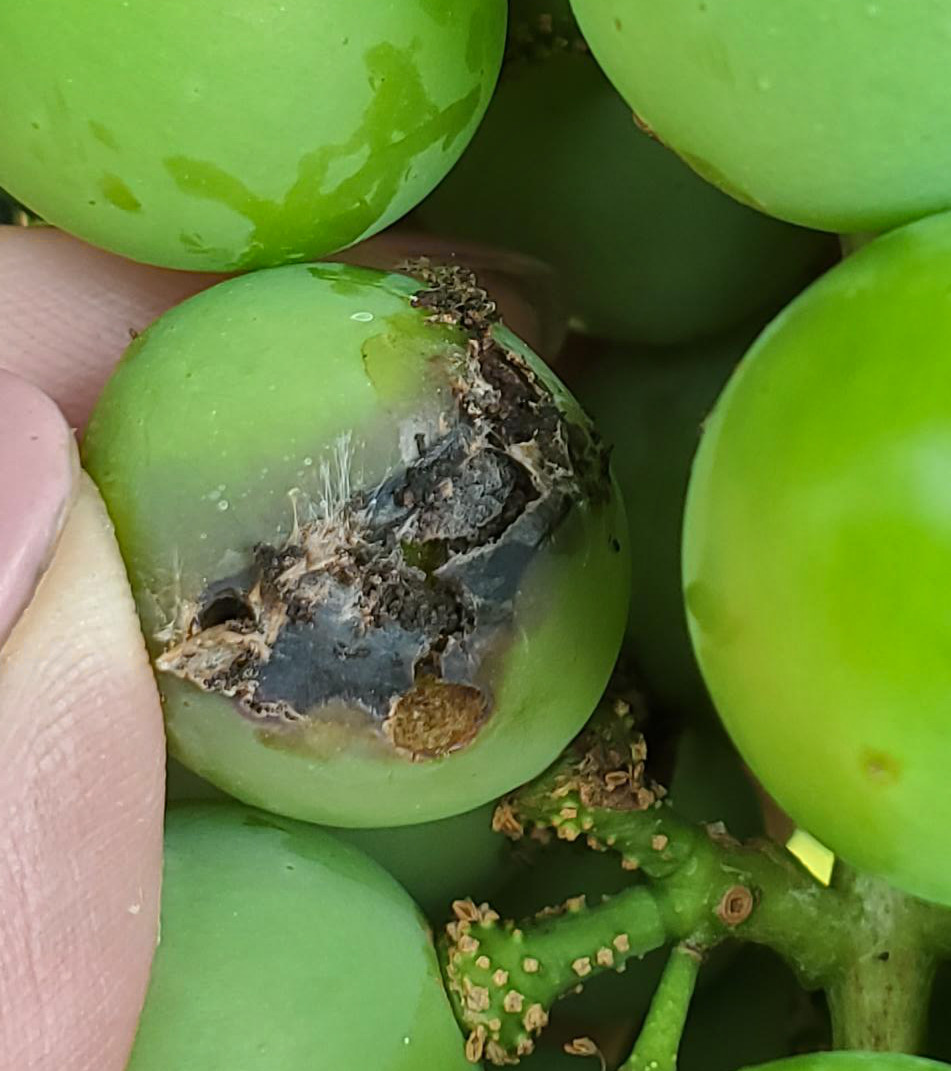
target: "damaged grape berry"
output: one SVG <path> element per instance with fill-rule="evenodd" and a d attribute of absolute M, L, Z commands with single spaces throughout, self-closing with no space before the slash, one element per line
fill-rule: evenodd
<path fill-rule="evenodd" d="M 627 608 L 628 559 L 624 515 L 607 466 L 607 452 L 581 409 L 551 372 L 499 321 L 494 304 L 467 270 L 413 265 L 417 278 L 337 265 L 288 266 L 230 280 L 171 310 L 133 343 L 101 399 L 84 441 L 85 462 L 110 508 L 163 694 L 170 748 L 186 765 L 238 798 L 293 817 L 348 826 L 397 825 L 436 819 L 474 808 L 539 773 L 583 725 L 603 691 L 621 640 Z"/>

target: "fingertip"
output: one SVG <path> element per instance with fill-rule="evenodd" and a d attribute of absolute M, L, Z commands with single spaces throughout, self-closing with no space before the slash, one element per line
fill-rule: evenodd
<path fill-rule="evenodd" d="M 59 409 L 44 393 L 28 382 L 0 369 L 0 648 L 29 601 L 52 554 L 73 500 L 79 467 L 75 438 Z"/>
<path fill-rule="evenodd" d="M 126 1067 L 146 989 L 158 932 L 164 786 L 164 738 L 160 706 L 127 579 L 105 507 L 89 477 L 80 474 L 76 498 L 49 568 L 0 655 L 0 905 L 0 1068 L 119 1071 Z"/>

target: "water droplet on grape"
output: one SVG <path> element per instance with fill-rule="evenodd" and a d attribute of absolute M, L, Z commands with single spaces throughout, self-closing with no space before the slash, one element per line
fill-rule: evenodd
<path fill-rule="evenodd" d="M 229 502 L 225 499 L 223 499 L 218 502 L 217 507 L 220 511 L 226 511 L 229 507 Z"/>
<path fill-rule="evenodd" d="M 366 311 L 360 311 L 352 314 L 350 318 L 354 321 L 365 323 L 373 321 L 374 317 L 373 313 Z"/>

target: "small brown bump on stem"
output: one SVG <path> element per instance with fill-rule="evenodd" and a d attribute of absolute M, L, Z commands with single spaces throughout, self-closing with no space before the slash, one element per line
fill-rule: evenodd
<path fill-rule="evenodd" d="M 487 1011 L 490 1007 L 491 1003 L 489 991 L 486 987 L 470 985 L 465 995 L 465 1003 L 468 1010 L 477 1013 Z"/>
<path fill-rule="evenodd" d="M 514 840 L 520 839 L 524 834 L 524 827 L 517 817 L 514 809 L 510 801 L 504 800 L 496 808 L 493 815 L 492 824 L 493 831 L 504 835 Z"/>
<path fill-rule="evenodd" d="M 669 842 L 669 838 L 663 834 L 657 834 L 652 837 L 651 843 L 654 850 L 660 852 L 666 848 Z"/>
<path fill-rule="evenodd" d="M 625 953 L 630 950 L 630 943 L 629 936 L 625 933 L 620 933 L 614 938 L 612 943 L 618 952 Z"/>
<path fill-rule="evenodd" d="M 503 1009 L 510 1014 L 520 1014 L 524 1006 L 524 995 L 515 990 L 510 990 L 506 995 L 503 1001 Z"/>
<path fill-rule="evenodd" d="M 476 966 L 483 970 L 489 970 L 491 967 L 491 961 L 488 956 L 482 955 L 476 959 Z"/>
<path fill-rule="evenodd" d="M 492 977 L 492 981 L 496 986 L 501 988 L 502 986 L 506 985 L 509 979 L 509 972 L 500 968 L 495 971 Z"/>
<path fill-rule="evenodd" d="M 496 1066 L 504 1066 L 510 1064 L 511 1062 L 505 1049 L 499 1042 L 493 1039 L 486 1044 L 485 1051 L 486 1057 L 490 1063 Z"/>
<path fill-rule="evenodd" d="M 539 972 L 540 963 L 535 957 L 525 957 L 522 962 L 522 968 L 524 972 L 530 974 Z"/>
<path fill-rule="evenodd" d="M 523 1025 L 526 1030 L 530 1032 L 537 1032 L 544 1029 L 548 1022 L 548 1015 L 540 1003 L 535 1003 L 530 1006 L 523 1017 Z"/>
<path fill-rule="evenodd" d="M 621 868 L 627 871 L 635 871 L 639 869 L 640 865 L 639 860 L 633 857 L 624 856 L 621 861 Z"/>
<path fill-rule="evenodd" d="M 478 908 L 471 899 L 456 900 L 452 904 L 452 910 L 458 920 L 468 922 L 478 922 L 480 918 L 481 914 Z"/>
<path fill-rule="evenodd" d="M 613 950 L 607 947 L 601 947 L 596 954 L 596 962 L 599 966 L 608 967 L 613 967 L 615 959 Z"/>
<path fill-rule="evenodd" d="M 496 1017 L 497 1018 L 490 1019 L 487 1023 L 489 1030 L 496 1034 L 500 1033 L 502 1026 L 502 1020 Z"/>
<path fill-rule="evenodd" d="M 595 1041 L 587 1036 L 574 1039 L 563 1046 L 564 1052 L 569 1055 L 582 1057 L 589 1056 L 601 1057 L 601 1053 Z"/>
<path fill-rule="evenodd" d="M 592 967 L 591 958 L 586 956 L 576 959 L 572 964 L 572 970 L 580 977 L 585 977 L 591 973 Z"/>
<path fill-rule="evenodd" d="M 468 1061 L 475 1064 L 481 1061 L 484 1051 L 487 1034 L 486 1028 L 480 1023 L 472 1030 L 467 1039 L 465 1046 L 465 1054 Z"/>
<path fill-rule="evenodd" d="M 474 954 L 480 948 L 480 942 L 475 938 L 468 934 L 464 934 L 457 940 L 457 947 L 463 954 Z"/>
<path fill-rule="evenodd" d="M 745 886 L 739 885 L 732 887 L 725 892 L 716 910 L 717 917 L 726 925 L 731 928 L 738 926 L 749 918 L 754 908 L 754 896 L 750 889 Z"/>

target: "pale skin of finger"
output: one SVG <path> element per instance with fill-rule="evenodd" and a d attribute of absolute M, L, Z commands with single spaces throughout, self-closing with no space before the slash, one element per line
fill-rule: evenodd
<path fill-rule="evenodd" d="M 157 938 L 164 783 L 164 743 L 159 702 L 112 529 L 98 492 L 86 476 L 80 474 L 74 501 L 45 575 L 0 652 L 0 1058 L 0 1071 L 123 1071 L 134 1036 Z"/>
<path fill-rule="evenodd" d="M 75 441 L 59 410 L 49 398 L 26 381 L 0 370 L 0 503 L 0 647 L 33 594 L 35 587 L 47 564 L 73 501 L 79 466 Z"/>
<path fill-rule="evenodd" d="M 59 405 L 71 426 L 82 431 L 104 383 L 135 332 L 141 332 L 166 309 L 223 278 L 216 275 L 172 271 L 135 263 L 97 249 L 52 228 L 0 226 L 0 293 L 4 294 L 0 321 L 0 368 L 17 374 L 40 387 Z"/>

